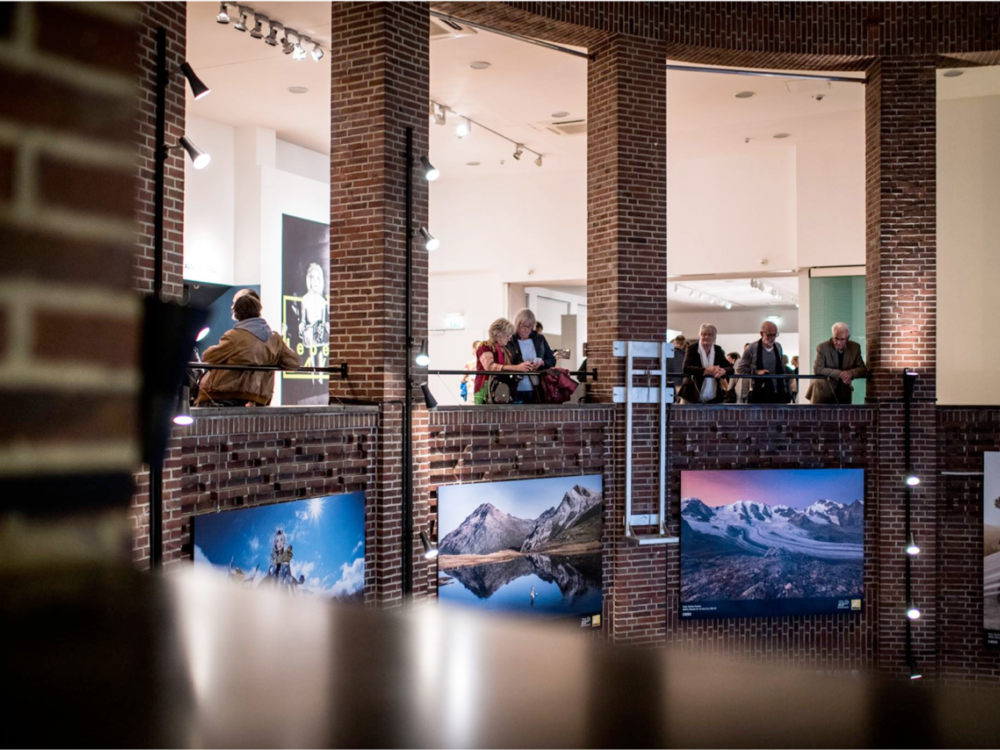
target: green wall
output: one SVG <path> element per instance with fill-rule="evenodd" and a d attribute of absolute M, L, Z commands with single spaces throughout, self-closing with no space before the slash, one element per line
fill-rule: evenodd
<path fill-rule="evenodd" d="M 842 321 L 847 323 L 851 330 L 851 340 L 860 344 L 867 365 L 865 280 L 864 276 L 810 278 L 810 342 L 814 350 L 808 355 L 815 358 L 815 347 L 820 343 L 831 338 L 831 327 L 835 322 Z M 863 380 L 854 382 L 853 404 L 865 404 L 866 384 Z"/>

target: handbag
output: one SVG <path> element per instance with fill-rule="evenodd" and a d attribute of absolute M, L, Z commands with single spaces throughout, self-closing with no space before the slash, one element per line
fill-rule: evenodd
<path fill-rule="evenodd" d="M 539 375 L 540 382 L 539 384 L 545 403 L 553 403 L 560 404 L 569 401 L 579 384 L 570 377 L 569 371 L 563 368 L 549 368 Z"/>

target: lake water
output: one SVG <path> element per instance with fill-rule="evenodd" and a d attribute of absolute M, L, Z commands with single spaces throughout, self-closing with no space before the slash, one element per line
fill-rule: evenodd
<path fill-rule="evenodd" d="M 448 604 L 454 603 L 483 610 L 552 616 L 568 616 L 594 614 L 601 611 L 602 594 L 600 576 L 600 554 L 567 557 L 537 555 L 508 562 L 462 568 L 440 572 L 438 598 Z M 532 586 L 535 592 L 535 599 L 530 598 Z"/>

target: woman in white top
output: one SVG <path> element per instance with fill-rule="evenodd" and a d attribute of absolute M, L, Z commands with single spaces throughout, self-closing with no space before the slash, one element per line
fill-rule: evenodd
<path fill-rule="evenodd" d="M 723 349 L 715 343 L 717 332 L 716 326 L 704 323 L 700 328 L 698 345 L 688 345 L 685 357 L 683 370 L 685 377 L 680 394 L 685 403 L 721 403 L 725 396 L 720 380 L 734 374 L 733 365 L 729 362 Z"/>

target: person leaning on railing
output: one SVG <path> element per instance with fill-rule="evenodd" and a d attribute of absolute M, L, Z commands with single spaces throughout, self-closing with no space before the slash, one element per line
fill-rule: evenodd
<path fill-rule="evenodd" d="M 528 361 L 516 365 L 512 364 L 511 352 L 507 348 L 515 332 L 514 325 L 505 318 L 499 318 L 492 323 L 488 331 L 489 339 L 482 342 L 476 354 L 477 370 L 495 372 L 499 376 L 477 375 L 474 382 L 475 404 L 502 403 L 510 403 L 513 399 L 514 384 L 512 378 L 499 375 L 501 373 L 527 373 L 537 369 Z"/>
<path fill-rule="evenodd" d="M 778 375 L 783 376 L 787 374 L 783 362 L 783 352 L 776 340 L 780 334 L 775 323 L 766 320 L 761 324 L 759 340 L 748 345 L 745 350 L 736 367 L 736 373 L 740 375 Z M 752 404 L 762 403 L 785 404 L 790 400 L 790 389 L 787 379 L 781 377 L 753 379 L 750 388 L 747 401 Z"/>
<path fill-rule="evenodd" d="M 725 398 L 725 392 L 722 386 L 722 378 L 733 374 L 733 366 L 728 362 L 724 349 L 716 344 L 717 330 L 715 326 L 710 324 L 702 324 L 699 330 L 699 339 L 697 343 L 692 342 L 687 348 L 683 365 L 684 380 L 679 393 L 684 403 L 693 404 L 703 403 L 708 404 L 722 403 Z"/>
<path fill-rule="evenodd" d="M 816 349 L 816 357 L 813 370 L 816 375 L 826 376 L 826 380 L 815 380 L 807 390 L 806 397 L 812 404 L 851 404 L 853 392 L 853 380 L 866 377 L 867 369 L 858 343 L 850 341 L 850 328 L 846 323 L 838 322 L 832 326 L 832 338 L 819 344 Z"/>
<path fill-rule="evenodd" d="M 556 361 L 553 351 L 542 333 L 537 330 L 537 322 L 534 314 L 529 308 L 523 308 L 516 314 L 514 322 L 515 334 L 509 348 L 512 356 L 511 362 L 516 365 L 527 362 L 536 370 L 555 367 Z M 514 403 L 535 403 L 538 399 L 537 386 L 538 388 L 538 376 L 526 376 L 518 379 L 514 396 Z"/>
<path fill-rule="evenodd" d="M 261 303 L 253 294 L 237 295 L 233 303 L 233 316 L 237 323 L 233 328 L 223 334 L 219 344 L 208 348 L 201 360 L 211 364 L 262 366 L 276 366 L 286 370 L 296 370 L 300 366 L 299 357 L 285 343 L 280 334 L 271 330 L 266 321 L 260 317 Z M 197 406 L 266 406 L 271 402 L 274 386 L 274 373 L 264 371 L 210 370 L 201 378 Z"/>

